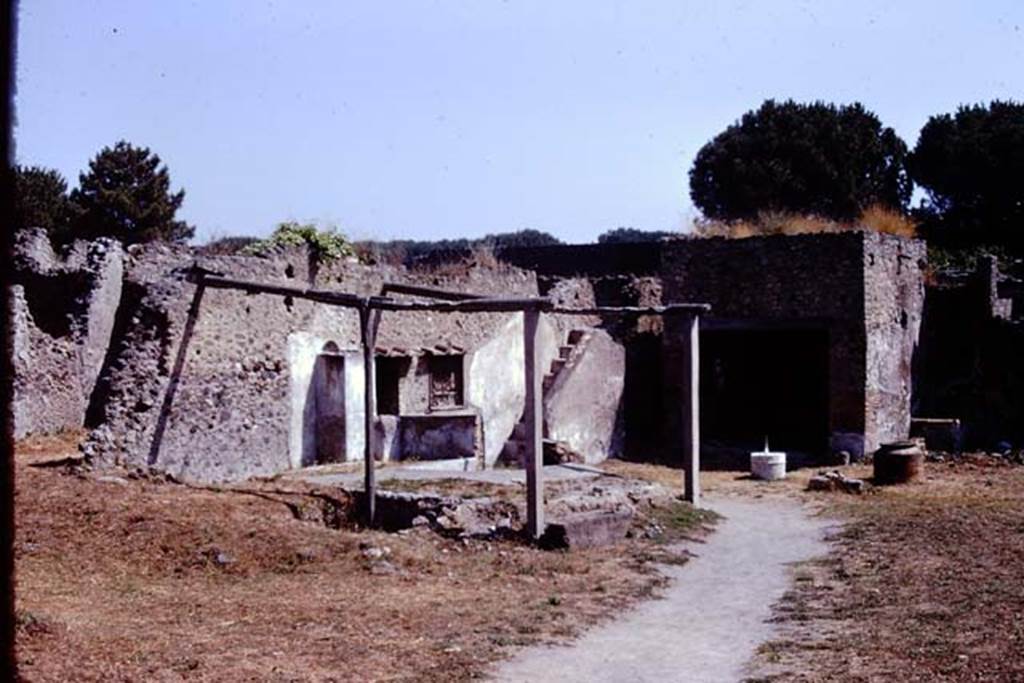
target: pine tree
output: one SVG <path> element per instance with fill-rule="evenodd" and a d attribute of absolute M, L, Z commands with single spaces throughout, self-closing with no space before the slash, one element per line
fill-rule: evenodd
<path fill-rule="evenodd" d="M 987 105 L 961 106 L 955 113 L 932 116 L 924 126 L 908 163 L 912 178 L 926 191 L 927 200 L 919 212 L 924 221 L 928 240 L 961 247 L 976 244 L 1001 245 L 1024 250 L 1024 102 L 994 101 Z"/>
<path fill-rule="evenodd" d="M 821 102 L 802 104 L 791 101 L 778 103 L 768 99 L 758 110 L 749 112 L 699 150 L 690 173 L 691 198 L 707 217 L 727 220 L 756 218 L 760 212 L 808 213 L 836 220 L 853 220 L 866 208 L 875 204 L 901 211 L 906 209 L 912 188 L 905 169 L 906 145 L 891 128 L 883 127 L 878 118 L 858 103 L 839 107 Z"/>
<path fill-rule="evenodd" d="M 113 237 L 126 244 L 154 241 L 182 243 L 194 236 L 195 228 L 174 218 L 185 197 L 184 189 L 174 193 L 170 193 L 170 177 L 166 166 L 161 166 L 161 159 L 147 148 L 138 148 L 123 140 L 113 146 L 104 148 L 89 164 L 88 172 L 79 175 L 80 187 L 72 193 L 71 198 L 80 208 L 81 214 L 76 223 L 76 237 L 88 239 L 105 236 Z"/>
<path fill-rule="evenodd" d="M 14 206 L 13 223 L 16 230 L 31 228 L 43 228 L 54 241 L 62 241 L 75 215 L 75 207 L 68 197 L 66 180 L 58 171 L 37 166 L 27 167 L 17 166 L 13 169 L 14 177 Z"/>

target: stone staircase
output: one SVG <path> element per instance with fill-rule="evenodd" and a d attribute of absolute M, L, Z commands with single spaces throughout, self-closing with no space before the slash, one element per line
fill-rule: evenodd
<path fill-rule="evenodd" d="M 546 399 L 551 392 L 568 374 L 584 353 L 586 345 L 591 336 L 589 331 L 581 329 L 573 329 L 568 333 L 566 343 L 560 346 L 558 356 L 552 360 L 549 368 L 542 381 L 542 401 Z M 524 415 L 515 426 L 499 457 L 499 462 L 507 465 L 523 467 L 525 463 L 526 424 Z M 547 439 L 548 431 L 546 422 L 542 427 L 545 453 L 550 450 L 566 450 L 557 448 L 558 444 Z"/>

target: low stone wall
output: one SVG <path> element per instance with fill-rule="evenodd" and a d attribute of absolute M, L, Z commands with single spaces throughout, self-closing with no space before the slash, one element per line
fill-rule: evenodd
<path fill-rule="evenodd" d="M 478 454 L 478 416 L 473 413 L 460 414 L 444 413 L 422 415 L 404 415 L 399 418 L 399 437 L 401 445 L 400 458 L 404 460 L 435 460 L 442 459 L 475 458 Z"/>

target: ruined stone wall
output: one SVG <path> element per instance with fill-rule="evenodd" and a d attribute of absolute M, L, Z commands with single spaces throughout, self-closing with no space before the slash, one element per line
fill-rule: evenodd
<path fill-rule="evenodd" d="M 14 393 L 12 408 L 15 438 L 82 427 L 107 350 L 120 297 L 123 253 L 118 243 L 102 239 L 91 244 L 77 243 L 63 259 L 55 255 L 44 231 L 24 231 L 18 235 L 15 253 L 14 285 L 11 291 L 13 343 Z"/>
<path fill-rule="evenodd" d="M 1010 307 L 997 288 L 998 269 L 991 261 L 982 260 L 975 272 L 955 278 L 942 277 L 929 284 L 926 290 L 920 345 L 915 361 L 914 416 L 929 418 L 955 418 L 962 421 L 965 448 L 996 449 L 1001 444 L 1024 445 L 1024 408 L 1020 399 L 1024 391 L 1024 325 L 1010 315 L 1019 313 L 1017 305 Z"/>
<path fill-rule="evenodd" d="M 656 275 L 660 269 L 662 249 L 665 242 L 630 243 L 560 245 L 533 247 L 514 247 L 501 249 L 496 252 L 497 258 L 514 266 L 536 272 L 541 275 L 564 277 L 593 277 L 631 275 Z"/>
<path fill-rule="evenodd" d="M 760 237 L 733 240 L 721 238 L 683 240 L 667 244 L 663 253 L 664 302 L 696 302 L 712 304 L 712 311 L 701 329 L 730 326 L 754 329 L 761 327 L 823 328 L 829 335 L 829 427 L 838 448 L 862 453 L 865 428 L 865 378 L 867 344 L 864 320 L 864 233 L 853 233 Z M 665 340 L 668 356 L 679 343 L 667 328 Z M 677 405 L 676 385 L 669 381 L 667 405 Z M 677 434 L 677 418 L 672 411 L 669 434 Z"/>
<path fill-rule="evenodd" d="M 238 479 L 306 464 L 314 457 L 305 438 L 311 429 L 310 398 L 314 393 L 313 368 L 317 354 L 327 349 L 345 358 L 347 459 L 362 458 L 362 378 L 357 312 L 288 297 L 199 288 L 185 276 L 193 264 L 236 278 L 299 287 L 312 286 L 367 295 L 378 294 L 385 280 L 486 294 L 525 295 L 537 293 L 533 275 L 507 267 L 489 270 L 469 267 L 452 274 L 409 273 L 403 269 L 342 263 L 312 269 L 304 251 L 282 251 L 266 257 L 196 257 L 189 249 L 154 245 L 131 248 L 120 310 L 116 344 L 105 365 L 101 382 L 103 396 L 91 422 L 96 426 L 85 447 L 87 455 L 98 463 L 152 466 L 180 477 L 209 481 Z M 486 341 L 508 318 L 508 314 L 385 313 L 380 324 L 378 346 L 411 348 L 445 343 L 472 349 Z"/>
<path fill-rule="evenodd" d="M 824 329 L 829 334 L 828 385 L 830 445 L 833 450 L 845 450 L 856 456 L 874 450 L 882 442 L 906 437 L 909 432 L 913 363 L 919 335 L 924 299 L 923 271 L 927 254 L 923 242 L 870 232 L 849 233 L 748 238 L 740 240 L 710 239 L 679 241 L 666 248 L 664 264 L 665 302 L 688 301 L 711 303 L 713 309 L 703 328 Z"/>
<path fill-rule="evenodd" d="M 872 232 L 864 234 L 864 283 L 866 339 L 866 408 L 865 451 L 873 451 L 882 443 L 907 438 L 910 430 L 914 359 L 918 348 L 925 298 L 924 275 L 927 255 L 925 243 Z"/>

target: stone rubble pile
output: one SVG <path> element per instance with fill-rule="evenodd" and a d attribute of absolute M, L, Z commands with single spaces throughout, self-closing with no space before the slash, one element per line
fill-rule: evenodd
<path fill-rule="evenodd" d="M 866 490 L 867 486 L 864 480 L 847 477 L 838 471 L 833 470 L 831 471 L 823 471 L 809 480 L 807 489 L 810 491 L 842 492 L 856 494 L 861 494 Z"/>

